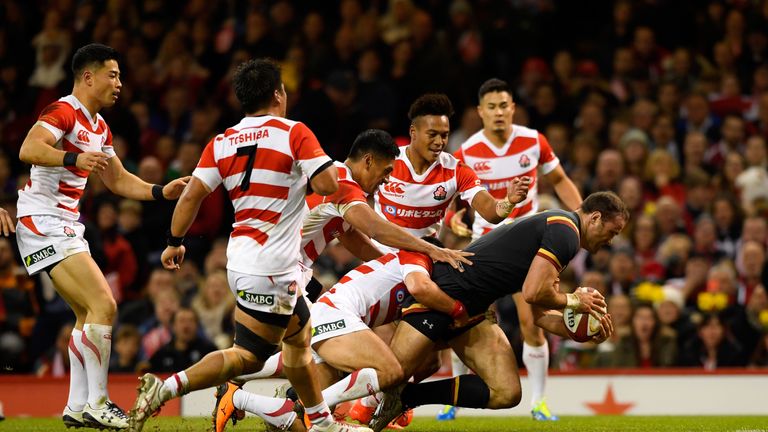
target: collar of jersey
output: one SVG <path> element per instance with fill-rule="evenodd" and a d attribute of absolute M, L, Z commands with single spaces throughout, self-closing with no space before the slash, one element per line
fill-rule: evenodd
<path fill-rule="evenodd" d="M 505 156 L 513 141 L 516 136 L 516 128 L 513 124 L 512 131 L 506 142 L 500 147 L 495 146 L 492 142 L 487 136 L 484 132 L 484 128 L 479 131 L 487 147 L 489 147 L 494 154 L 499 157 Z"/>
<path fill-rule="evenodd" d="M 409 148 L 409 145 L 402 148 L 401 157 L 410 172 L 413 179 L 419 182 L 423 181 L 440 162 L 440 156 L 437 157 L 439 158 L 425 170 L 423 174 L 417 174 L 411 163 L 411 162 L 406 153 L 406 149 Z"/>

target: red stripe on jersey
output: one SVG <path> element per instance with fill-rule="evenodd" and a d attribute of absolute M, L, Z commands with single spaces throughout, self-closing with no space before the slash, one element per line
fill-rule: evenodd
<path fill-rule="evenodd" d="M 344 284 L 347 282 L 351 281 L 352 279 L 350 276 L 346 275 L 340 279 L 338 283 L 340 284 Z"/>
<path fill-rule="evenodd" d="M 531 183 L 528 190 L 532 190 L 535 186 L 537 179 L 537 171 L 538 167 L 534 167 L 528 171 L 519 175 L 500 179 L 481 179 L 482 184 L 494 198 L 503 199 L 507 193 L 507 186 L 516 178 L 527 176 L 531 178 Z"/>
<path fill-rule="evenodd" d="M 379 262 L 383 265 L 385 265 L 396 258 L 396 255 L 391 253 L 387 253 L 387 254 L 380 257 L 375 260 Z"/>
<path fill-rule="evenodd" d="M 269 235 L 256 228 L 248 226 L 242 225 L 244 226 L 236 226 L 232 233 L 230 237 L 246 236 L 251 238 L 259 243 L 263 246 L 269 238 Z"/>
<path fill-rule="evenodd" d="M 249 219 L 254 219 L 275 224 L 279 222 L 281 215 L 281 213 L 276 212 L 268 210 L 260 209 L 246 209 L 235 212 L 234 218 L 236 222 L 241 222 L 245 221 Z"/>
<path fill-rule="evenodd" d="M 405 284 L 401 282 L 390 290 L 389 307 L 387 314 L 383 322 L 386 323 L 392 322 L 395 318 L 399 307 L 397 303 L 397 292 L 401 289 L 405 289 Z"/>
<path fill-rule="evenodd" d="M 558 263 L 549 256 L 543 253 L 539 252 L 537 252 L 537 256 L 544 258 L 546 260 L 552 264 L 558 272 L 562 271 Z"/>
<path fill-rule="evenodd" d="M 260 169 L 278 172 L 290 175 L 294 160 L 289 156 L 278 151 L 267 148 L 258 148 L 256 152 L 256 157 L 254 162 L 253 169 Z M 234 155 L 218 160 L 218 167 L 222 178 L 224 178 L 244 172 L 246 169 L 247 157 L 239 156 Z"/>
<path fill-rule="evenodd" d="M 462 149 L 463 156 L 469 156 L 479 158 L 485 158 L 490 159 L 499 157 L 488 145 L 481 141 L 471 145 L 464 149 Z"/>
<path fill-rule="evenodd" d="M 509 216 L 511 218 L 515 218 L 523 216 L 527 214 L 533 210 L 534 202 L 534 200 L 530 200 L 528 203 L 521 207 L 515 207 L 512 211 Z"/>
<path fill-rule="evenodd" d="M 577 235 L 578 236 L 580 235 L 577 228 L 575 227 L 573 222 L 568 222 L 560 220 L 553 220 L 547 222 L 547 225 L 552 224 L 561 224 L 566 226 L 573 230 Z"/>
<path fill-rule="evenodd" d="M 40 232 L 37 228 L 32 219 L 30 216 L 24 216 L 20 218 L 19 217 L 19 222 L 21 222 L 24 226 L 37 235 L 42 236 L 46 236 Z"/>
<path fill-rule="evenodd" d="M 72 106 L 65 102 L 57 101 L 45 107 L 40 114 L 38 119 L 43 122 L 47 123 L 65 132 L 65 133 L 73 129 L 75 122 L 75 113 Z"/>
<path fill-rule="evenodd" d="M 423 185 L 428 185 L 442 183 L 449 181 L 455 176 L 455 170 L 446 168 L 441 164 L 437 164 L 421 182 L 414 179 L 409 169 L 403 160 L 399 159 L 395 161 L 395 166 L 391 178 L 392 181 L 400 181 Z"/>
<path fill-rule="evenodd" d="M 258 183 L 251 183 L 249 189 L 245 191 L 242 191 L 239 186 L 234 188 L 228 192 L 229 196 L 232 201 L 247 196 L 255 196 L 280 199 L 287 199 L 289 194 L 289 187 Z"/>
<path fill-rule="evenodd" d="M 331 307 L 338 309 L 332 301 L 325 296 L 321 296 L 317 301 L 317 302 L 324 303 Z"/>
<path fill-rule="evenodd" d="M 69 211 L 73 213 L 78 213 L 78 209 L 76 208 L 68 207 L 60 203 L 58 203 L 56 208 L 60 208 Z"/>
<path fill-rule="evenodd" d="M 58 192 L 66 196 L 75 200 L 79 200 L 81 197 L 84 191 L 83 189 L 80 189 L 70 185 L 62 181 L 59 182 Z"/>
<path fill-rule="evenodd" d="M 62 149 L 66 152 L 70 152 L 81 153 L 85 152 L 83 150 L 76 146 L 66 139 L 62 139 Z"/>
<path fill-rule="evenodd" d="M 503 156 L 511 156 L 520 153 L 529 149 L 537 145 L 539 141 L 535 138 L 529 137 L 516 137 L 512 142 L 506 152 Z"/>
<path fill-rule="evenodd" d="M 80 109 L 76 109 L 76 118 L 79 123 L 89 131 L 98 134 L 102 134 L 105 128 L 105 123 L 99 120 L 96 127 L 94 131 L 92 122 L 88 119 L 84 112 Z"/>
<path fill-rule="evenodd" d="M 376 321 L 376 319 L 380 311 L 380 301 L 379 301 L 369 308 L 369 310 L 368 314 L 369 318 L 368 325 L 373 325 Z"/>
<path fill-rule="evenodd" d="M 370 273 L 374 270 L 371 267 L 365 264 L 361 264 L 363 265 L 358 266 L 355 270 L 359 272 L 359 273 L 366 274 Z"/>
<path fill-rule="evenodd" d="M 304 251 L 307 256 L 312 262 L 316 261 L 319 256 L 319 252 L 317 251 L 315 246 L 314 241 L 310 240 L 304 248 Z"/>

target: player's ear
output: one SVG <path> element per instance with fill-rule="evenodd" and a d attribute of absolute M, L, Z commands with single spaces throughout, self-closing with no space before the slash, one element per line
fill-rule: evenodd
<path fill-rule="evenodd" d="M 600 222 L 601 218 L 601 213 L 598 211 L 593 211 L 590 215 L 590 220 L 592 223 L 596 223 Z"/>
<path fill-rule="evenodd" d="M 415 139 L 416 133 L 416 129 L 414 123 L 412 122 L 409 128 L 409 132 L 410 138 L 412 141 Z"/>

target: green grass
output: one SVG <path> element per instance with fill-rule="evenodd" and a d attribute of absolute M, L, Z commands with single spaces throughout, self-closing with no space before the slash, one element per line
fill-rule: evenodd
<path fill-rule="evenodd" d="M 705 431 L 710 432 L 768 432 L 768 417 L 745 417 L 741 416 L 725 417 L 720 416 L 702 417 L 665 417 L 661 416 L 647 417 L 631 416 L 633 417 L 567 417 L 557 422 L 536 422 L 526 417 L 467 417 L 448 422 L 441 422 L 425 418 L 416 418 L 406 430 L 412 432 L 475 432 L 490 432 L 567 431 L 602 432 L 624 431 L 651 432 Z M 150 432 L 178 432 L 205 431 L 210 428 L 210 420 L 203 418 L 184 419 L 178 418 L 155 418 L 149 420 L 143 431 Z M 59 419 L 49 419 L 8 419 L 0 423 L 0 431 L 34 432 L 39 431 L 67 431 Z M 226 431 L 241 432 L 260 432 L 264 430 L 263 424 L 259 419 L 247 418 L 235 427 L 228 427 Z M 81 429 L 88 432 L 93 429 Z"/>

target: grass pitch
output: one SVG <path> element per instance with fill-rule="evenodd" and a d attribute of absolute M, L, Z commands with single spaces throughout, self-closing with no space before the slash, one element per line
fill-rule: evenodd
<path fill-rule="evenodd" d="M 464 417 L 453 421 L 441 422 L 427 418 L 417 418 L 405 430 L 413 432 L 524 432 L 555 431 L 613 432 L 615 431 L 652 432 L 704 431 L 709 432 L 768 432 L 768 416 L 761 417 L 725 416 L 689 417 L 655 416 L 651 417 L 631 416 L 599 417 L 566 417 L 556 422 L 536 422 L 526 417 Z M 208 418 L 168 418 L 163 417 L 149 419 L 143 431 L 152 432 L 178 432 L 207 431 L 212 426 Z M 48 419 L 34 418 L 22 419 L 12 418 L 0 422 L 0 432 L 11 431 L 28 432 L 47 431 L 45 432 L 67 431 L 60 419 Z M 235 427 L 228 426 L 227 430 L 234 432 L 260 432 L 265 430 L 261 420 L 250 417 L 238 423 Z M 93 429 L 80 429 L 87 432 Z"/>

